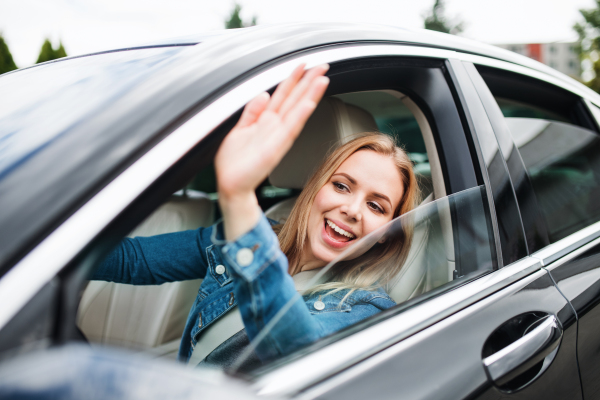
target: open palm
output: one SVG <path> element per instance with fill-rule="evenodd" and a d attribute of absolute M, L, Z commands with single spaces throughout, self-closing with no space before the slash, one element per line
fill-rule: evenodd
<path fill-rule="evenodd" d="M 290 148 L 309 117 L 324 94 L 329 81 L 324 75 L 328 69 L 327 65 L 318 66 L 304 73 L 304 65 L 299 65 L 290 77 L 281 83 L 271 97 L 266 93 L 262 93 L 247 104 L 239 121 L 222 143 L 216 156 L 215 163 L 220 196 L 227 198 L 238 197 L 253 193 L 256 188 L 278 164 Z"/>

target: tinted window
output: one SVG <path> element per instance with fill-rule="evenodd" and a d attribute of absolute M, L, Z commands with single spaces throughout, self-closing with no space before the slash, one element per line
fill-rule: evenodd
<path fill-rule="evenodd" d="M 595 132 L 566 123 L 532 118 L 505 118 L 527 170 L 542 213 L 547 225 L 550 241 L 554 242 L 590 224 L 600 220 L 600 204 L 598 200 L 600 193 L 600 139 Z"/>
<path fill-rule="evenodd" d="M 497 124 L 495 128 L 499 137 L 505 135 L 508 140 L 506 144 L 509 148 L 516 147 L 519 152 L 507 162 L 516 192 L 520 199 L 520 209 L 528 236 L 529 251 L 533 252 L 567 236 L 588 225 L 600 220 L 600 207 L 595 205 L 594 199 L 598 191 L 599 181 L 597 126 L 581 98 L 565 89 L 537 79 L 503 70 L 477 65 L 477 69 L 501 110 L 505 124 Z"/>

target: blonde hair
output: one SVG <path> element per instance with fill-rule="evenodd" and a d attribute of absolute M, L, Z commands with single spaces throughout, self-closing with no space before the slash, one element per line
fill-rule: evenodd
<path fill-rule="evenodd" d="M 285 223 L 277 227 L 280 246 L 288 259 L 290 267 L 290 274 L 294 275 L 300 271 L 299 261 L 307 240 L 308 223 L 311 207 L 318 192 L 330 179 L 343 162 L 356 152 L 363 150 L 370 150 L 382 155 L 391 157 L 400 172 L 403 194 L 399 204 L 394 211 L 393 218 L 410 211 L 415 207 L 418 196 L 418 186 L 413 170 L 413 164 L 404 150 L 397 146 L 391 137 L 378 133 L 365 133 L 360 136 L 334 149 L 312 176 L 305 186 Z M 398 273 L 406 260 L 412 240 L 412 230 L 408 224 L 401 229 L 400 240 L 388 240 L 375 246 L 364 254 L 350 261 L 337 262 L 329 272 L 329 282 L 312 288 L 310 292 L 329 290 L 336 291 L 346 289 L 351 290 L 344 298 L 357 289 L 373 290 L 380 286 L 387 285 Z"/>

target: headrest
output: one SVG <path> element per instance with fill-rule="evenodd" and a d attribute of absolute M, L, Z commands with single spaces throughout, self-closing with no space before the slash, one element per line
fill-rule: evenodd
<path fill-rule="evenodd" d="M 353 135 L 364 132 L 371 132 L 379 130 L 372 115 L 363 109 L 346 103 L 336 98 L 329 97 L 322 100 L 319 104 L 290 150 L 270 175 L 269 180 L 273 186 L 292 189 L 302 189 L 314 171 L 324 159 L 329 150 L 333 147 L 347 142 Z"/>

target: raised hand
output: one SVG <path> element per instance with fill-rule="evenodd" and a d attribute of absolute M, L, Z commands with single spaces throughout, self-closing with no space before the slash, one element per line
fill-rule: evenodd
<path fill-rule="evenodd" d="M 220 205 L 223 213 L 226 237 L 231 241 L 251 229 L 258 220 L 259 212 L 254 192 L 256 188 L 278 164 L 290 148 L 323 95 L 329 82 L 328 78 L 323 76 L 329 70 L 327 65 L 318 66 L 304 73 L 304 64 L 298 66 L 288 78 L 280 84 L 271 97 L 266 93 L 262 93 L 247 104 L 237 124 L 226 137 L 218 150 L 215 160 Z"/>

